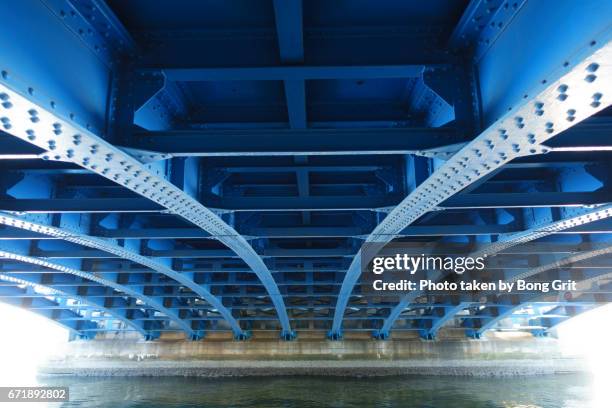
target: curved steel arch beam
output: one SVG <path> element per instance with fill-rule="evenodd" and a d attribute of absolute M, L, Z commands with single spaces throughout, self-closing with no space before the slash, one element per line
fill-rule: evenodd
<path fill-rule="evenodd" d="M 42 266 L 51 269 L 81 277 L 112 288 L 118 291 L 140 300 L 151 307 L 165 314 L 171 320 L 178 324 L 192 339 L 197 339 L 202 337 L 202 333 L 193 329 L 189 322 L 182 319 L 172 310 L 167 308 L 160 302 L 146 295 L 140 293 L 125 286 L 93 274 L 46 260 L 0 249 L 0 257 L 15 260 L 21 262 Z"/>
<path fill-rule="evenodd" d="M 55 237 L 70 242 L 104 251 L 147 267 L 172 279 L 191 289 L 192 291 L 205 300 L 219 312 L 228 323 L 237 339 L 245 339 L 250 336 L 240 328 L 239 324 L 222 302 L 202 286 L 195 282 L 186 275 L 172 269 L 161 263 L 115 243 L 115 239 L 110 239 L 94 237 L 69 230 L 65 228 L 59 228 L 42 224 L 1 212 L 0 213 L 0 224 L 6 225 Z"/>
<path fill-rule="evenodd" d="M 17 83 L 15 79 L 0 77 L 0 93 L 2 126 L 6 132 L 36 146 L 46 151 L 42 158 L 74 163 L 123 186 L 138 194 L 151 200 L 166 208 L 171 213 L 181 217 L 206 231 L 236 253 L 256 274 L 266 289 L 276 310 L 282 328 L 281 337 L 291 340 L 295 335 L 291 328 L 283 298 L 271 273 L 259 255 L 241 235 L 214 213 L 189 195 L 168 181 L 160 170 L 155 168 L 155 164 L 145 165 L 122 150 L 112 145 L 71 120 L 66 120 L 24 97 L 29 92 L 26 84 Z M 11 81 L 11 88 L 5 84 Z M 18 93 L 12 89 L 19 89 Z"/>
<path fill-rule="evenodd" d="M 572 263 L 612 253 L 612 246 L 608 246 L 603 248 L 572 255 L 555 262 L 535 268 L 523 273 L 520 273 L 507 280 L 512 282 L 523 279 L 552 270 L 559 268 Z M 490 329 L 495 326 L 498 322 L 509 316 L 517 310 L 518 306 L 511 306 L 503 313 L 487 322 L 487 323 L 476 330 L 471 331 L 468 335 L 471 337 L 479 338 L 485 331 Z M 587 279 L 582 280 L 577 283 L 577 288 L 579 284 L 581 288 L 577 291 L 588 289 L 593 283 L 601 279 L 612 276 L 612 273 L 604 273 Z M 534 299 L 540 296 L 535 294 Z"/>
<path fill-rule="evenodd" d="M 58 312 L 58 310 L 30 309 L 22 304 L 21 299 L 27 294 L 28 288 L 23 289 L 16 287 L 0 287 L 0 302 L 12 305 L 32 312 L 48 319 L 73 333 L 82 339 L 92 339 L 96 336 L 97 323 L 90 321 L 71 321 L 62 319 L 77 318 L 83 317 L 75 313 L 72 310 L 64 309 L 59 310 L 59 316 L 55 316 Z M 57 303 L 45 298 L 32 298 L 32 306 L 59 306 Z"/>
<path fill-rule="evenodd" d="M 445 200 L 517 157 L 548 152 L 547 148 L 541 144 L 564 130 L 610 105 L 612 96 L 609 91 L 612 86 L 612 67 L 609 63 L 612 58 L 612 44 L 609 31 L 602 34 L 603 46 L 596 51 L 588 46 L 581 50 L 582 55 L 588 55 L 584 59 L 534 98 L 525 101 L 511 112 L 507 113 L 459 151 L 432 174 L 391 211 L 366 239 L 366 243 L 386 244 L 404 229 L 423 215 L 435 209 Z M 353 260 L 345 276 L 336 305 L 330 338 L 340 338 L 343 317 L 353 289 L 361 273 L 361 250 Z M 559 97 L 560 93 L 565 94 L 563 98 Z"/>
<path fill-rule="evenodd" d="M 532 228 L 524 231 L 503 236 L 499 241 L 489 245 L 470 256 L 477 257 L 485 255 L 490 256 L 500 252 L 513 246 L 521 244 L 541 238 L 551 234 L 603 219 L 612 217 L 612 205 L 605 205 L 595 209 L 587 210 L 580 214 L 566 219 L 553 222 L 545 225 Z M 418 296 L 423 292 L 419 291 L 414 291 L 401 298 L 399 303 L 394 307 L 380 329 L 374 333 L 374 337 L 381 339 L 388 338 L 390 332 L 396 320 L 401 314 L 414 300 Z M 526 272 L 524 276 L 530 276 L 529 272 L 540 273 L 550 269 L 548 264 Z M 444 276 L 438 271 L 435 271 L 430 278 L 433 281 L 440 279 Z M 583 254 L 576 255 L 576 257 L 584 255 L 587 259 L 596 255 L 589 256 L 590 251 Z M 563 259 L 555 263 L 561 266 L 566 259 Z M 573 261 L 582 260 L 580 259 L 574 259 Z"/>
<path fill-rule="evenodd" d="M 79 303 L 91 306 L 110 315 L 117 320 L 133 328 L 147 340 L 152 340 L 160 336 L 160 331 L 154 332 L 144 328 L 144 321 L 137 322 L 128 318 L 123 314 L 118 313 L 118 309 L 108 308 L 102 303 L 96 302 L 93 297 L 104 298 L 104 295 L 92 296 L 84 296 L 60 290 L 49 284 L 42 284 L 38 282 L 24 279 L 22 275 L 16 277 L 9 273 L 0 273 L 0 281 L 3 281 L 31 287 L 35 289 L 39 287 L 43 288 L 50 293 L 67 298 L 71 298 L 79 301 Z M 127 312 L 124 308 L 123 313 Z M 142 316 L 144 316 L 141 311 Z"/>
<path fill-rule="evenodd" d="M 574 216 L 557 221 L 551 222 L 543 226 L 539 226 L 515 233 L 501 235 L 498 241 L 489 245 L 472 255 L 476 256 L 493 255 L 513 246 L 528 242 L 565 230 L 608 218 L 612 217 L 612 204 L 606 204 L 593 209 L 585 210 Z"/>

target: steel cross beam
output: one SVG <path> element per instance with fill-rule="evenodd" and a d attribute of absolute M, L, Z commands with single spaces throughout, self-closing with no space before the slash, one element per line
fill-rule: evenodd
<path fill-rule="evenodd" d="M 0 251 L 0 257 L 6 258 L 20 262 L 36 265 L 81 277 L 111 288 L 115 290 L 140 300 L 145 304 L 165 314 L 170 319 L 176 323 L 193 339 L 197 339 L 202 337 L 202 333 L 193 330 L 189 322 L 182 319 L 173 311 L 165 307 L 162 302 L 128 287 L 110 280 L 85 271 L 80 270 L 58 263 L 39 258 L 21 254 L 13 251 L 9 251 L 2 249 Z"/>
<path fill-rule="evenodd" d="M 483 249 L 470 255 L 476 257 L 487 255 L 485 256 L 491 256 L 513 246 L 528 242 L 539 238 L 565 230 L 575 228 L 593 222 L 612 217 L 612 205 L 607 205 L 591 210 L 582 210 L 578 215 L 557 221 L 516 233 L 502 235 L 498 242 L 488 245 Z M 421 292 L 415 291 L 401 298 L 399 303 L 393 308 L 388 317 L 384 322 L 382 328 L 376 332 L 377 338 L 383 339 L 387 338 L 396 320 L 400 315 Z M 430 279 L 437 280 L 443 277 L 442 273 L 438 272 L 434 272 Z M 547 270 L 548 265 L 533 269 L 535 274 Z M 587 259 L 589 258 L 587 251 Z"/>
<path fill-rule="evenodd" d="M 205 205 L 219 213 L 242 212 L 260 212 L 327 211 L 356 210 L 383 212 L 397 204 L 402 198 L 397 194 L 382 194 L 369 196 L 359 195 L 313 196 L 304 193 L 300 196 L 279 198 L 274 196 L 256 197 L 216 197 L 203 200 Z M 501 208 L 568 207 L 573 206 L 598 205 L 610 202 L 610 192 L 582 192 L 568 193 L 478 193 L 464 194 L 452 197 L 437 207 L 437 210 L 459 210 Z M 64 198 L 52 198 L 48 199 L 0 199 L 0 211 L 23 213 L 163 213 L 165 208 L 144 198 L 92 198 L 79 200 Z M 298 186 L 305 190 L 306 182 L 300 174 L 307 175 L 304 170 L 298 173 Z"/>
<path fill-rule="evenodd" d="M 423 73 L 424 65 L 384 65 L 360 66 L 351 65 L 347 66 L 285 66 L 251 67 L 211 68 L 175 68 L 162 70 L 167 79 L 171 81 L 222 81 L 231 80 L 235 81 L 248 80 L 306 80 L 368 78 L 409 78 L 418 77 Z M 156 69 L 142 69 L 141 72 L 154 71 L 160 71 Z"/>
<path fill-rule="evenodd" d="M 157 152 L 154 157 L 166 158 L 170 157 L 244 156 L 330 155 L 381 154 L 412 154 L 429 157 L 440 156 L 448 157 L 458 150 L 466 140 L 462 134 L 453 128 L 428 128 L 344 129 L 310 129 L 230 130 L 217 130 L 211 129 L 203 131 L 192 130 L 176 131 L 135 132 L 126 147 L 144 152 Z"/>
<path fill-rule="evenodd" d="M 65 228 L 59 228 L 35 222 L 0 212 L 0 224 L 6 225 L 55 237 L 63 240 L 99 250 L 130 260 L 171 278 L 193 291 L 218 310 L 231 327 L 236 339 L 247 339 L 250 335 L 241 329 L 238 323 L 229 310 L 223 305 L 221 301 L 211 294 L 207 289 L 193 281 L 188 274 L 181 273 L 160 262 L 139 253 L 124 246 L 120 246 L 112 239 L 94 237 Z"/>
<path fill-rule="evenodd" d="M 412 192 L 378 225 L 365 241 L 369 243 L 376 243 L 382 247 L 403 229 L 428 212 L 436 209 L 439 204 L 461 190 L 517 157 L 547 152 L 541 144 L 578 122 L 610 105 L 612 97 L 608 91 L 612 86 L 612 45 L 609 32 L 605 32 L 601 48 L 595 50 L 594 44 L 582 50 L 583 59 L 534 98 L 525 101 L 514 111 L 506 114 L 453 156 Z M 341 338 L 342 319 L 352 291 L 361 271 L 361 253 L 355 256 L 345 276 L 335 310 L 330 338 Z"/>
<path fill-rule="evenodd" d="M 82 339 L 92 339 L 96 336 L 97 323 L 87 320 L 71 320 L 82 317 L 71 310 L 64 308 L 59 308 L 39 309 L 38 306 L 44 306 L 59 307 L 60 305 L 46 298 L 32 297 L 30 302 L 24 302 L 24 296 L 31 292 L 33 288 L 5 287 L 0 287 L 0 301 L 4 303 L 23 308 L 49 319 Z M 19 297 L 14 295 L 21 295 Z"/>
<path fill-rule="evenodd" d="M 44 289 L 48 292 L 59 297 L 75 299 L 81 304 L 88 305 L 111 316 L 115 319 L 133 328 L 142 335 L 145 340 L 153 340 L 159 337 L 160 331 L 152 331 L 144 328 L 146 322 L 133 320 L 127 317 L 128 310 L 120 307 L 118 308 L 106 307 L 104 303 L 106 299 L 103 294 L 93 295 L 78 295 L 76 286 L 74 291 L 62 290 L 51 284 L 46 284 L 33 280 L 27 280 L 22 276 L 17 277 L 8 273 L 0 273 L 0 281 L 8 282 L 31 287 L 35 289 L 39 287 Z M 131 311 L 138 316 L 135 317 L 143 317 L 145 314 L 138 310 Z M 113 298 L 113 304 L 117 300 Z M 139 316 L 137 312 L 141 312 Z"/>
<path fill-rule="evenodd" d="M 205 230 L 236 253 L 257 275 L 266 289 L 275 307 L 282 328 L 281 337 L 289 340 L 295 337 L 290 325 L 284 302 L 272 275 L 261 258 L 242 236 L 219 217 L 192 197 L 172 184 L 159 172 L 144 164 L 72 121 L 63 119 L 51 111 L 41 107 L 7 86 L 7 78 L 0 78 L 0 99 L 2 103 L 0 111 L 1 123 L 5 131 L 48 152 L 47 157 L 52 160 L 72 162 L 93 172 L 111 180 L 165 207 L 170 212 L 179 216 Z M 22 84 L 12 84 L 13 87 L 23 88 Z"/>

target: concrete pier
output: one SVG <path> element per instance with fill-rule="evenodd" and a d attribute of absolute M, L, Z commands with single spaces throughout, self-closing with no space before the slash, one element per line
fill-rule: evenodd
<path fill-rule="evenodd" d="M 363 376 L 398 375 L 438 375 L 493 376 L 537 375 L 586 371 L 587 367 L 581 356 L 564 354 L 557 339 L 526 336 L 490 336 L 483 340 L 474 340 L 449 338 L 437 341 L 425 341 L 414 338 L 408 338 L 384 341 L 358 340 L 333 341 L 305 339 L 290 342 L 267 339 L 241 342 L 215 339 L 193 342 L 169 338 L 151 342 L 137 341 L 133 339 L 107 339 L 71 342 L 55 357 L 41 367 L 40 373 L 44 375 L 111 376 L 199 376 L 212 377 L 235 376 L 314 375 Z"/>

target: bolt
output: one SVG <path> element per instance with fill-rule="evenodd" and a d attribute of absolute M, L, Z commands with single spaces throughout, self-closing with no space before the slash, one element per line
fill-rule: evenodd
<path fill-rule="evenodd" d="M 599 107 L 601 103 L 600 102 L 600 101 L 603 96 L 601 93 L 598 92 L 592 95 L 593 102 L 591 104 L 592 107 L 595 108 Z"/>

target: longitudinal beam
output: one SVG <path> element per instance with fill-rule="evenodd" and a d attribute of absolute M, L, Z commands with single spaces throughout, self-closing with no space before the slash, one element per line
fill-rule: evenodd
<path fill-rule="evenodd" d="M 25 279 L 23 275 L 15 276 L 8 273 L 0 273 L 0 281 L 8 282 L 20 285 L 28 286 L 34 288 L 44 288 L 45 291 L 59 297 L 76 300 L 81 304 L 89 305 L 96 309 L 105 313 L 117 320 L 132 328 L 143 336 L 145 340 L 152 340 L 159 337 L 160 332 L 156 330 L 151 330 L 144 327 L 146 323 L 144 320 L 133 320 L 127 316 L 128 310 L 119 305 L 113 305 L 116 307 L 105 307 L 106 298 L 102 294 L 94 295 L 79 295 L 77 287 L 73 287 L 74 290 L 64 289 L 59 289 L 51 284 L 44 284 L 40 282 L 40 279 L 36 280 Z M 138 310 L 132 310 L 133 318 L 144 317 L 144 314 Z M 120 298 L 113 298 L 112 302 L 116 304 Z"/>
<path fill-rule="evenodd" d="M 159 172 L 144 165 L 136 159 L 73 122 L 62 118 L 34 103 L 6 85 L 7 79 L 2 78 L 0 82 L 0 98 L 3 102 L 0 111 L 2 125 L 7 132 L 47 151 L 49 159 L 71 162 L 77 164 L 117 183 L 163 206 L 170 212 L 187 220 L 212 234 L 247 263 L 257 275 L 266 289 L 275 307 L 282 328 L 281 337 L 289 339 L 294 337 L 289 321 L 282 296 L 274 279 L 261 258 L 239 233 L 206 207 L 171 183 Z"/>
<path fill-rule="evenodd" d="M 377 243 L 381 248 L 403 229 L 453 195 L 515 158 L 546 151 L 541 144 L 576 123 L 610 105 L 612 96 L 609 91 L 612 86 L 612 66 L 608 65 L 612 58 L 611 33 L 607 31 L 599 40 L 602 45 L 597 51 L 595 45 L 586 44 L 579 55 L 583 59 L 551 84 L 541 93 L 523 101 L 517 108 L 496 121 L 475 139 L 459 151 L 411 193 L 378 225 L 367 239 L 367 243 Z M 361 273 L 361 253 L 354 258 L 345 276 L 336 305 L 330 338 L 341 338 L 342 319 L 355 284 Z"/>
<path fill-rule="evenodd" d="M 274 5 L 276 28 L 279 46 L 280 59 L 285 64 L 302 64 L 304 58 L 303 31 L 302 0 L 276 0 L 272 3 Z M 306 108 L 306 92 L 304 79 L 284 80 L 284 87 L 290 128 L 295 129 L 303 129 L 307 127 Z"/>
<path fill-rule="evenodd" d="M 248 334 L 242 331 L 238 323 L 229 310 L 223 305 L 221 301 L 211 294 L 207 289 L 193 281 L 190 275 L 176 271 L 159 261 L 154 260 L 124 246 L 120 246 L 112 239 L 94 237 L 66 228 L 60 228 L 31 221 L 0 212 L 0 224 L 10 226 L 51 236 L 91 248 L 97 249 L 132 261 L 167 276 L 188 288 L 205 300 L 221 314 L 230 326 L 236 338 L 247 338 Z"/>

